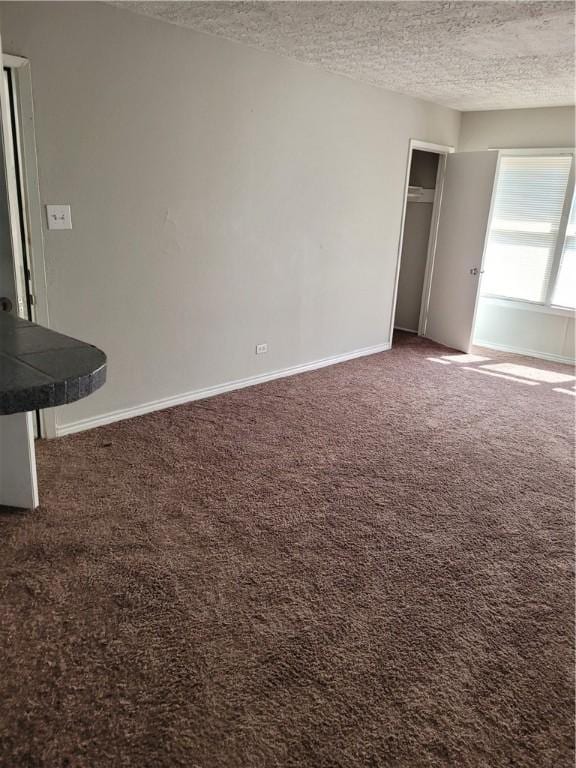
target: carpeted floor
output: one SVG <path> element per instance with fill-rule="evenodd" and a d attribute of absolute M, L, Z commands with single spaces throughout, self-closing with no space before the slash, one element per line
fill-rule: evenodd
<path fill-rule="evenodd" d="M 443 358 L 449 350 L 403 335 L 392 351 L 37 445 L 42 506 L 35 514 L 0 513 L 0 763 L 1 767 L 137 768 L 424 768 L 566 768 L 573 766 L 573 468 L 574 382 L 554 380 L 572 372 L 568 367 L 484 351 L 489 360 Z"/>

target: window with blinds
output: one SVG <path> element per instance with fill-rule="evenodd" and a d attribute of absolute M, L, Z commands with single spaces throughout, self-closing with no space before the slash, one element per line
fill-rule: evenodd
<path fill-rule="evenodd" d="M 482 289 L 483 295 L 542 303 L 547 303 L 553 291 L 553 301 L 568 307 L 566 294 L 574 289 L 563 284 L 575 274 L 575 214 L 572 210 L 570 235 L 567 239 L 563 257 L 560 263 L 560 250 L 564 244 L 566 229 L 566 201 L 568 197 L 572 155 L 543 155 L 519 155 L 503 156 L 500 161 L 491 223 L 485 256 Z"/>

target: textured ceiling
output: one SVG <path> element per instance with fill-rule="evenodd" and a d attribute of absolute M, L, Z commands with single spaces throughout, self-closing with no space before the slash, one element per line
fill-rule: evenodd
<path fill-rule="evenodd" d="M 432 101 L 461 110 L 554 106 L 574 104 L 574 0 L 479 2 L 464 0 L 449 2 L 403 0 L 399 2 L 324 2 L 123 2 L 115 4 L 153 17 L 270 51 L 393 91 Z"/>

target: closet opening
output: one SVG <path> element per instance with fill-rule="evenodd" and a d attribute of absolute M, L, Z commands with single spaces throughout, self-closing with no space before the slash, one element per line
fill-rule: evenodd
<path fill-rule="evenodd" d="M 446 156 L 453 148 L 426 144 L 412 140 L 410 147 L 399 263 L 397 270 L 396 300 L 393 315 L 393 332 L 397 331 L 420 335 L 426 335 L 426 319 L 433 266 L 435 245 L 446 160 Z"/>

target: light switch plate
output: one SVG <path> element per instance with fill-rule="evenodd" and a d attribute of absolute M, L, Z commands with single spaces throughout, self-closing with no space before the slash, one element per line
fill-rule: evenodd
<path fill-rule="evenodd" d="M 49 230 L 72 230 L 71 209 L 69 205 L 46 205 L 46 211 L 48 227 Z"/>

